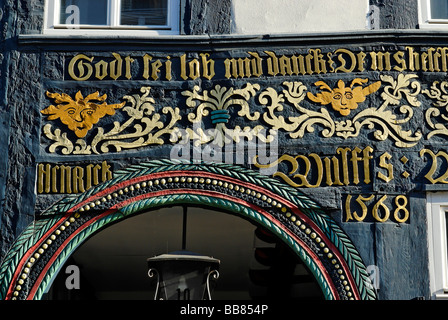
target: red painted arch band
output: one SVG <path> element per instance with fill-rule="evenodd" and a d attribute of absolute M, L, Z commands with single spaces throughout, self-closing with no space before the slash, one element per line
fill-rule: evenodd
<path fill-rule="evenodd" d="M 112 207 L 102 214 L 90 220 L 78 228 L 75 233 L 71 234 L 55 253 L 39 276 L 29 294 L 28 299 L 33 299 L 34 294 L 38 289 L 44 277 L 46 272 L 51 266 L 66 245 L 80 232 L 96 221 L 132 203 L 153 197 L 158 197 L 170 194 L 191 194 L 209 196 L 215 197 L 231 201 L 248 207 L 258 212 L 292 238 L 302 247 L 316 264 L 329 285 L 334 296 L 338 297 L 338 292 L 323 264 L 321 263 L 319 258 L 303 241 L 298 238 L 290 231 L 283 226 L 281 222 L 275 219 L 261 208 L 238 198 L 236 198 L 213 191 L 190 189 L 178 189 L 174 190 L 162 190 L 150 193 L 146 193 L 136 197 L 128 199 Z"/>
<path fill-rule="evenodd" d="M 113 193 L 126 187 L 149 180 L 176 177 L 195 177 L 215 179 L 221 181 L 235 184 L 262 193 L 271 198 L 282 203 L 309 225 L 338 257 L 353 289 L 354 299 L 359 298 L 359 294 L 356 286 L 345 260 L 339 251 L 334 245 L 316 225 L 311 219 L 302 213 L 298 207 L 289 201 L 266 189 L 257 185 L 242 181 L 229 177 L 213 173 L 201 171 L 167 171 L 165 172 L 155 173 L 127 180 L 100 191 L 72 207 L 63 218 L 58 221 L 53 227 L 49 229 L 43 237 L 31 248 L 27 252 L 23 257 L 17 268 L 8 292 L 9 296 L 12 294 L 14 286 L 26 261 L 51 233 L 61 225 L 70 215 L 91 202 Z M 281 222 L 273 218 L 261 208 L 238 198 L 233 197 L 214 191 L 208 191 L 201 189 L 171 189 L 152 192 L 128 199 L 110 208 L 102 214 L 90 220 L 78 228 L 55 253 L 51 260 L 54 261 L 69 241 L 85 228 L 99 219 L 133 202 L 148 198 L 177 193 L 201 194 L 224 199 L 244 205 L 255 210 L 264 216 L 301 244 L 301 247 L 311 255 L 316 263 L 320 262 L 319 258 L 313 254 L 310 250 L 306 250 L 307 246 L 290 231 L 283 226 Z M 33 297 L 48 268 L 52 264 L 47 264 L 45 272 L 42 272 L 29 294 L 29 298 Z M 322 263 L 319 267 L 328 283 L 334 286 Z M 338 295 L 336 288 L 331 287 L 333 294 Z"/>

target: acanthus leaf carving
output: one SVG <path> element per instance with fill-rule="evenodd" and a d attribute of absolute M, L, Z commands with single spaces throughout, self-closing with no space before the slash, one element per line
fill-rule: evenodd
<path fill-rule="evenodd" d="M 118 152 L 124 149 L 132 149 L 154 144 L 164 144 L 162 136 L 171 134 L 176 130 L 175 125 L 181 118 L 180 113 L 178 108 L 166 107 L 162 108 L 162 112 L 170 117 L 170 121 L 166 124 L 162 121 L 159 113 L 155 112 L 154 103 L 154 99 L 149 97 L 150 87 L 141 87 L 141 95 L 137 94 L 130 96 L 124 96 L 128 104 L 124 102 L 119 106 L 125 106 L 121 109 L 128 115 L 128 119 L 122 123 L 115 121 L 113 124 L 113 128 L 106 132 L 103 127 L 98 127 L 96 133 L 89 144 L 85 139 L 77 139 L 74 144 L 68 137 L 66 133 L 61 133 L 61 129 L 55 129 L 52 133 L 52 125 L 47 123 L 44 127 L 43 132 L 46 137 L 53 142 L 49 147 L 49 151 L 53 153 L 60 147 L 63 154 L 97 154 L 109 152 L 113 148 Z M 60 96 L 68 97 L 68 95 L 64 94 Z M 103 98 L 105 101 L 106 97 L 104 94 Z M 56 96 L 50 96 L 52 99 Z"/>
<path fill-rule="evenodd" d="M 275 134 L 280 130 L 285 132 L 293 139 L 300 139 L 317 130 L 325 138 L 338 137 L 344 139 L 358 137 L 365 127 L 372 130 L 374 139 L 381 141 L 392 139 L 397 147 L 412 147 L 422 138 L 421 132 L 406 129 L 414 114 L 414 108 L 421 106 L 417 96 L 422 92 L 416 75 L 399 74 L 396 79 L 388 75 L 381 75 L 381 81 L 369 83 L 367 79 L 353 79 L 348 87 L 339 80 L 337 87 L 333 89 L 322 81 L 314 83 L 321 89 L 338 96 L 345 92 L 347 98 L 356 98 L 346 113 L 333 107 L 329 108 L 325 105 L 332 103 L 328 95 L 311 94 L 302 82 L 283 82 L 284 89 L 278 91 L 270 86 L 260 92 L 260 85 L 247 83 L 243 88 L 229 88 L 218 85 L 209 90 L 203 90 L 198 86 L 182 92 L 186 99 L 186 106 L 191 110 L 185 117 L 193 126 L 183 129 L 178 125 L 181 118 L 179 107 L 158 107 L 150 94 L 151 87 L 142 87 L 139 93 L 122 97 L 126 102 L 109 105 L 105 102 L 107 95 L 99 96 L 98 92 L 89 95 L 85 98 L 78 92 L 74 100 L 66 94 L 48 94 L 57 103 L 80 104 L 95 100 L 96 105 L 106 108 L 103 116 L 115 114 L 115 110 L 119 109 L 124 120 L 112 122 L 109 128 L 98 126 L 85 138 L 76 133 L 77 139 L 70 140 L 68 132 L 62 132 L 60 128 L 55 128 L 49 123 L 43 126 L 43 135 L 51 141 L 48 151 L 54 154 L 58 149 L 63 154 L 98 154 L 164 144 L 168 136 L 170 143 L 175 143 L 183 130 L 187 138 L 197 145 L 212 143 L 221 146 L 233 142 L 238 142 L 243 138 L 251 139 L 255 137 L 264 142 L 272 142 Z M 437 101 L 426 113 L 426 118 L 434 130 L 433 134 L 448 134 L 448 129 L 443 124 L 430 122 L 433 118 L 440 115 L 440 109 L 448 105 L 446 90 L 447 84 L 434 83 L 431 91 L 422 91 Z M 358 104 L 364 103 L 365 97 L 379 90 L 383 83 L 383 91 L 379 96 L 383 101 L 381 105 L 358 108 Z M 243 127 L 233 125 L 233 113 L 248 124 Z M 51 114 L 54 110 L 49 107 L 41 113 L 49 115 L 48 120 L 55 120 L 61 115 Z M 323 104 L 323 108 L 311 108 L 305 104 L 311 101 Z M 251 108 L 252 104 L 257 102 L 263 108 L 257 111 Z M 205 117 L 208 124 L 213 126 L 207 129 L 203 128 Z M 339 118 L 334 116 L 333 112 L 340 112 Z M 375 99 L 367 101 L 373 104 L 379 99 Z M 92 121 L 92 125 L 98 122 L 99 118 Z M 441 115 L 446 121 L 448 115 Z"/>
<path fill-rule="evenodd" d="M 425 118 L 427 123 L 433 130 L 428 134 L 427 138 L 429 139 L 436 135 L 448 136 L 448 126 L 446 125 L 448 122 L 448 82 L 446 81 L 438 82 L 440 81 L 434 81 L 429 89 L 421 91 L 435 102 L 432 103 L 433 107 L 427 109 L 425 113 Z M 443 108 L 446 113 L 442 113 Z"/>
<path fill-rule="evenodd" d="M 248 83 L 245 87 L 240 89 L 228 88 L 217 85 L 211 90 L 203 90 L 201 95 L 199 86 L 195 86 L 192 91 L 183 91 L 182 94 L 187 97 L 186 103 L 188 107 L 196 109 L 188 115 L 188 120 L 193 124 L 193 128 L 186 128 L 187 138 L 193 140 L 198 145 L 209 143 L 215 144 L 221 147 L 232 142 L 238 142 L 244 137 L 251 141 L 255 137 L 266 142 L 272 141 L 273 136 L 265 134 L 265 127 L 258 125 L 253 127 L 247 126 L 242 128 L 238 125 L 233 128 L 226 127 L 231 117 L 229 107 L 234 106 L 239 107 L 238 116 L 245 118 L 250 121 L 255 121 L 259 119 L 261 113 L 257 112 L 251 113 L 249 99 L 254 96 L 261 87 L 257 84 L 252 84 Z M 214 128 L 204 129 L 202 126 L 203 118 L 209 116 Z"/>
<path fill-rule="evenodd" d="M 270 87 L 260 94 L 259 102 L 267 107 L 267 112 L 263 114 L 263 120 L 276 129 L 286 131 L 291 138 L 301 138 L 308 132 L 315 132 L 315 127 L 320 126 L 324 128 L 321 132 L 323 137 L 328 138 L 335 136 L 345 139 L 359 136 L 363 127 L 375 129 L 374 138 L 381 141 L 391 137 L 397 147 L 412 147 L 422 138 L 422 133 L 418 131 L 405 130 L 402 126 L 410 121 L 413 116 L 413 107 L 419 107 L 420 103 L 417 97 L 421 90 L 420 82 L 412 81 L 415 75 L 404 75 L 400 74 L 396 81 L 390 76 L 381 76 L 382 81 L 391 84 L 385 86 L 384 91 L 381 95 L 384 101 L 381 106 L 367 108 L 355 114 L 351 119 L 335 120 L 326 108 L 322 108 L 317 111 L 311 110 L 302 106 L 307 88 L 300 82 L 283 82 L 286 89 L 280 94 Z M 339 95 L 343 89 L 353 97 L 358 96 L 350 110 L 356 109 L 358 104 L 365 96 L 374 92 L 380 88 L 380 81 L 361 88 L 354 85 L 361 85 L 368 82 L 362 79 L 354 79 L 349 88 L 345 88 L 343 83 L 339 82 L 337 90 L 333 90 L 327 85 L 321 81 L 317 82 L 318 86 Z M 283 111 L 285 101 L 293 106 L 300 115 L 287 117 L 277 114 Z M 308 91 L 307 95 L 314 102 L 318 102 L 325 105 L 332 102 L 328 95 L 312 95 Z M 399 105 L 404 98 L 410 105 L 401 105 L 398 109 L 400 117 L 387 107 L 391 105 Z M 345 112 L 347 117 L 349 113 Z"/>

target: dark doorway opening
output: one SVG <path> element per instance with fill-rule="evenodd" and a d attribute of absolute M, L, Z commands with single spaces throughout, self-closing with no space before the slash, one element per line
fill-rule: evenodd
<path fill-rule="evenodd" d="M 246 300 L 269 299 L 320 300 L 325 298 L 314 277 L 296 254 L 285 243 L 262 227 L 236 215 L 200 207 L 188 207 L 188 220 L 184 231 L 184 212 L 182 206 L 174 206 L 141 213 L 120 221 L 98 232 L 85 241 L 71 256 L 55 278 L 51 287 L 45 295 L 46 300 L 153 300 L 155 290 L 155 282 L 148 277 L 146 259 L 161 254 L 180 250 L 183 245 L 190 251 L 214 257 L 221 261 L 218 280 L 212 295 L 212 300 Z M 73 288 L 76 280 L 79 280 L 79 287 Z"/>

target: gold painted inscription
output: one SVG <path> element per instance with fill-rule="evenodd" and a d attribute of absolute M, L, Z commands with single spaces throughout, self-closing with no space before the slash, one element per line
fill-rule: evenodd
<path fill-rule="evenodd" d="M 346 197 L 344 209 L 345 222 L 363 222 L 367 219 L 371 218 L 376 222 L 381 222 L 381 223 L 389 221 L 400 223 L 406 223 L 409 219 L 410 215 L 408 207 L 409 199 L 404 195 L 399 195 L 395 196 L 391 195 L 381 195 L 376 197 L 372 194 L 367 196 L 359 195 L 355 196 L 350 194 Z"/>
<path fill-rule="evenodd" d="M 91 164 L 80 166 L 70 166 L 62 164 L 58 164 L 42 163 L 38 165 L 37 180 L 37 190 L 39 194 L 59 193 L 64 194 L 81 193 L 98 184 L 112 179 L 112 174 L 111 167 L 105 160 L 100 164 Z"/>
<path fill-rule="evenodd" d="M 176 57 L 169 55 L 162 57 L 155 57 L 147 53 L 141 56 L 123 56 L 113 51 L 110 57 L 98 57 L 79 54 L 70 59 L 67 67 L 69 79 L 78 81 L 127 80 L 143 79 L 157 81 L 170 81 L 174 79 L 193 80 L 200 78 L 211 80 L 216 77 L 218 68 L 225 71 L 220 76 L 228 79 L 285 76 L 293 76 L 335 73 L 346 73 L 375 71 L 422 72 L 448 72 L 448 47 L 433 47 L 421 50 L 408 45 L 404 50 L 392 51 L 356 51 L 345 48 L 339 48 L 333 51 L 324 52 L 319 48 L 309 48 L 307 53 L 284 55 L 268 50 L 261 52 L 247 51 L 245 57 L 232 57 L 219 61 L 212 59 L 211 54 L 206 52 L 197 53 L 195 58 L 189 58 L 186 53 Z M 136 64 L 144 66 L 139 74 L 132 74 Z"/>
<path fill-rule="evenodd" d="M 321 157 L 315 153 L 293 156 L 286 154 L 282 155 L 275 161 L 269 164 L 259 164 L 255 158 L 254 164 L 256 167 L 265 169 L 275 167 L 282 163 L 290 164 L 291 169 L 288 174 L 278 171 L 272 175 L 279 177 L 291 186 L 313 188 L 324 186 L 340 186 L 359 185 L 360 183 L 369 184 L 372 182 L 371 175 L 371 163 L 373 148 L 368 146 L 363 149 L 356 147 L 352 149 L 347 147 L 340 147 L 336 149 L 336 154 L 331 157 Z"/>
<path fill-rule="evenodd" d="M 423 157 L 426 155 L 430 156 L 431 165 L 428 171 L 424 176 L 431 184 L 435 184 L 439 183 L 446 184 L 448 183 L 448 167 L 447 169 L 448 161 L 448 153 L 444 151 L 439 150 L 436 154 L 432 150 L 424 148 L 420 152 L 420 156 Z"/>

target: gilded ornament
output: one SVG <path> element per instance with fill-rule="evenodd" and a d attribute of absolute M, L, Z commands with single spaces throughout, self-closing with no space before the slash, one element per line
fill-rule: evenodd
<path fill-rule="evenodd" d="M 49 147 L 50 152 L 55 153 L 60 147 L 62 154 L 97 154 L 109 152 L 111 148 L 119 152 L 124 149 L 132 149 L 154 144 L 164 144 L 163 135 L 170 135 L 176 130 L 175 125 L 181 118 L 178 108 L 163 107 L 161 112 L 155 108 L 153 98 L 149 96 L 150 87 L 141 87 L 141 94 L 122 97 L 128 101 L 115 105 L 108 105 L 104 102 L 107 96 L 99 97 L 97 92 L 84 98 L 78 91 L 74 100 L 66 94 L 46 94 L 55 100 L 57 107 L 51 106 L 41 112 L 50 115 L 47 120 L 54 120 L 59 118 L 80 138 L 73 142 L 60 128 L 53 129 L 52 124 L 46 124 L 43 128 L 44 135 L 53 142 Z M 118 108 L 122 108 L 122 111 L 129 116 L 124 122 L 113 121 L 113 127 L 108 132 L 102 127 L 97 127 L 97 132 L 89 142 L 84 139 L 91 128 L 103 115 L 113 115 Z M 161 121 L 161 113 L 169 115 L 167 122 Z M 91 100 L 104 101 L 100 104 L 91 102 Z"/>
<path fill-rule="evenodd" d="M 243 117 L 250 121 L 254 121 L 258 120 L 260 116 L 259 112 L 250 113 L 249 99 L 254 96 L 261 87 L 257 84 L 247 84 L 243 89 L 237 89 L 224 87 L 217 85 L 211 90 L 204 90 L 201 95 L 199 86 L 195 86 L 193 91 L 185 91 L 181 93 L 188 98 L 186 102 L 188 107 L 194 108 L 194 111 L 188 115 L 188 119 L 193 125 L 193 129 L 187 128 L 186 132 L 189 139 L 194 140 L 197 145 L 211 143 L 221 146 L 221 147 L 233 141 L 239 142 L 241 138 L 245 137 L 250 140 L 256 137 L 265 142 L 269 142 L 273 139 L 272 135 L 267 136 L 262 133 L 266 130 L 263 126 L 259 125 L 252 127 L 247 126 L 243 128 L 237 126 L 228 129 L 227 125 L 230 119 L 229 107 L 234 106 L 239 107 L 238 116 Z M 216 127 L 205 130 L 200 126 L 204 117 L 210 116 L 211 123 Z"/>
<path fill-rule="evenodd" d="M 345 116 L 349 115 L 351 110 L 355 110 L 358 106 L 358 104 L 365 101 L 367 95 L 369 95 L 375 92 L 379 89 L 382 82 L 378 81 L 365 87 L 361 86 L 369 80 L 365 79 L 356 78 L 351 83 L 349 87 L 346 87 L 344 81 L 339 80 L 336 88 L 332 89 L 323 81 L 316 82 L 315 85 L 320 87 L 321 92 L 314 95 L 310 92 L 307 93 L 307 97 L 314 102 L 320 103 L 323 105 L 331 104 L 332 108 L 337 111 L 342 115 Z"/>
<path fill-rule="evenodd" d="M 49 120 L 54 120 L 59 119 L 64 124 L 80 138 L 85 137 L 94 124 L 98 123 L 100 119 L 107 115 L 115 115 L 115 110 L 123 107 L 125 103 L 115 104 L 108 104 L 104 101 L 107 99 L 107 95 L 99 96 L 98 91 L 89 95 L 84 98 L 80 91 L 77 92 L 74 100 L 68 94 L 51 93 L 47 91 L 46 94 L 55 101 L 56 105 L 52 105 L 41 111 L 41 113 L 47 115 Z"/>
<path fill-rule="evenodd" d="M 307 88 L 302 82 L 284 82 L 285 89 L 281 94 L 272 88 L 265 89 L 259 96 L 259 102 L 267 107 L 267 112 L 263 113 L 263 120 L 274 129 L 287 131 L 292 139 L 301 138 L 307 133 L 315 131 L 315 126 L 324 127 L 321 133 L 324 138 L 330 138 L 337 136 L 346 139 L 359 136 L 362 128 L 376 129 L 373 137 L 381 142 L 391 137 L 397 147 L 412 147 L 421 139 L 422 135 L 420 131 L 413 132 L 409 130 L 404 130 L 403 125 L 407 124 L 413 117 L 413 107 L 419 107 L 421 103 L 417 100 L 421 90 L 421 84 L 414 79 L 416 75 L 407 75 L 399 74 L 397 79 L 387 75 L 381 75 L 381 80 L 366 87 L 360 85 L 366 81 L 359 79 L 354 79 L 348 89 L 341 81 L 337 94 L 343 89 L 345 93 L 356 91 L 360 95 L 365 96 L 378 90 L 381 83 L 388 83 L 380 97 L 385 101 L 379 106 L 371 106 L 355 114 L 352 118 L 339 121 L 333 118 L 325 107 L 315 111 L 301 105 L 307 96 L 321 103 L 326 102 L 331 103 L 331 96 L 326 93 L 327 99 L 324 95 L 316 96 L 306 92 Z M 282 112 L 287 104 L 294 106 L 296 114 L 285 118 Z M 409 104 L 402 105 L 394 111 L 389 107 L 400 105 L 404 98 Z M 355 102 L 362 97 L 358 97 L 352 104 L 352 109 L 359 104 Z M 347 106 L 346 111 L 352 111 Z M 324 82 L 317 82 L 318 86 Z"/>
<path fill-rule="evenodd" d="M 425 94 L 434 101 L 432 105 L 434 106 L 427 109 L 425 115 L 426 121 L 432 130 L 427 137 L 428 139 L 435 135 L 439 135 L 448 136 L 448 128 L 446 124 L 448 117 L 448 82 L 446 81 L 438 82 L 440 81 L 434 81 L 430 88 L 422 91 Z"/>
<path fill-rule="evenodd" d="M 368 85 L 368 79 L 354 78 L 347 87 L 344 81 L 339 80 L 336 87 L 332 88 L 322 81 L 314 83 L 321 89 L 319 93 L 312 94 L 302 82 L 283 82 L 284 89 L 279 92 L 271 86 L 260 92 L 260 85 L 248 83 L 243 88 L 235 88 L 216 85 L 211 90 L 203 90 L 198 86 L 181 93 L 186 99 L 186 105 L 191 111 L 186 117 L 193 127 L 184 129 L 185 135 L 181 134 L 182 129 L 177 124 L 181 118 L 179 108 L 169 106 L 159 107 L 150 95 L 150 87 L 141 88 L 141 93 L 122 97 L 127 102 L 109 105 L 105 102 L 107 95 L 99 96 L 98 91 L 84 98 L 79 91 L 73 99 L 65 93 L 46 93 L 57 103 L 41 111 L 51 120 L 59 119 L 80 139 L 74 140 L 61 128 L 54 128 L 52 123 L 44 124 L 43 135 L 51 141 L 48 149 L 51 154 L 59 151 L 63 154 L 99 154 L 114 151 L 119 152 L 125 149 L 134 149 L 166 142 L 164 136 L 170 137 L 169 143 L 176 143 L 179 138 L 192 140 L 198 145 L 211 143 L 223 146 L 228 143 L 237 142 L 244 138 L 250 140 L 256 137 L 262 142 L 271 143 L 277 130 L 285 131 L 291 139 L 303 138 L 306 134 L 314 132 L 318 129 L 324 138 L 339 137 L 345 139 L 359 136 L 365 128 L 374 129 L 373 137 L 380 141 L 392 139 L 397 147 L 412 147 L 423 137 L 419 130 L 415 132 L 403 128 L 413 118 L 414 108 L 420 106 L 419 95 L 422 91 L 416 74 L 400 74 L 395 78 L 388 75 L 381 75 L 379 80 Z M 435 129 L 433 134 L 448 132 L 443 124 L 431 122 L 443 104 L 444 94 L 444 87 L 436 87 L 436 82 L 431 92 L 423 91 L 438 101 L 435 110 L 426 113 L 427 122 Z M 98 127 L 95 133 L 87 135 L 90 129 L 104 116 L 114 114 L 118 108 L 124 121 L 114 121 L 111 128 Z M 374 101 L 383 100 L 382 105 L 371 105 L 359 110 L 360 103 L 364 102 L 367 96 L 378 91 L 382 85 L 383 91 Z M 332 108 L 345 118 L 338 120 L 326 106 L 319 109 L 307 107 L 310 101 L 325 105 L 331 104 Z M 243 127 L 231 126 L 234 115 L 243 119 L 248 125 Z M 264 108 L 261 112 L 251 109 L 252 99 Z M 205 117 L 212 124 L 211 128 L 206 129 L 202 127 Z M 283 111 L 290 107 L 289 113 Z"/>

